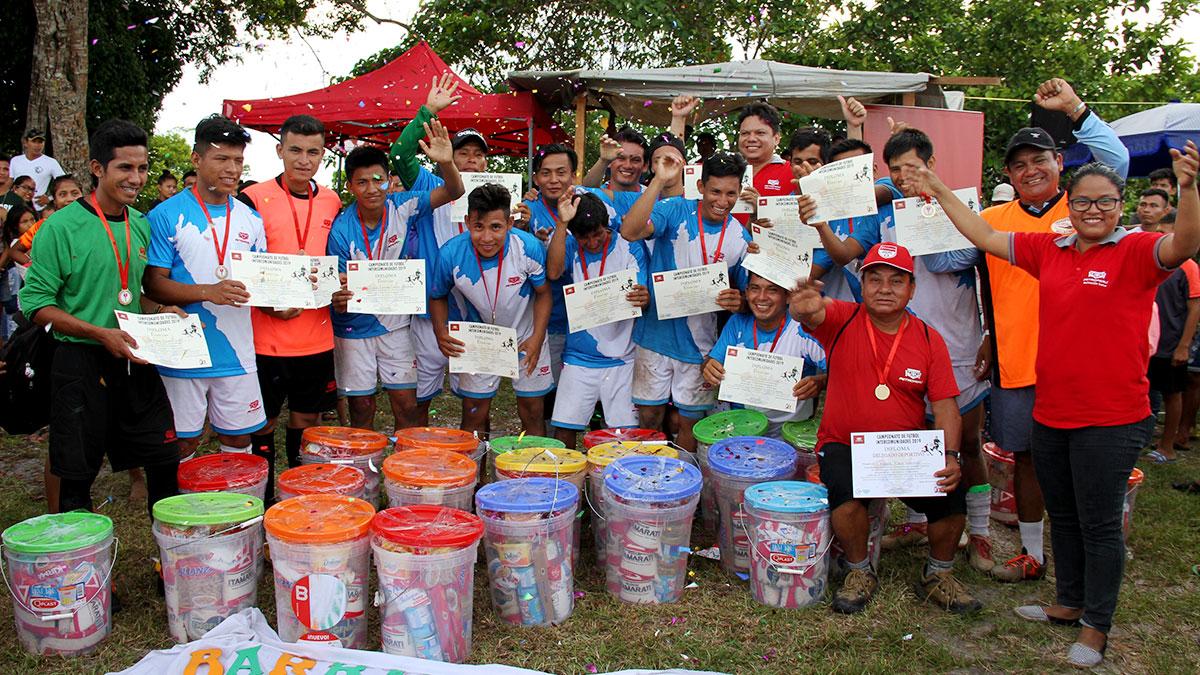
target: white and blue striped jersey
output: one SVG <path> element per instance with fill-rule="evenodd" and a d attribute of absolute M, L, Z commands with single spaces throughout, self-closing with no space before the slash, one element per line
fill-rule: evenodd
<path fill-rule="evenodd" d="M 591 368 L 609 368 L 632 362 L 634 351 L 632 334 L 636 319 L 626 319 L 586 330 L 568 333 L 563 359 L 568 364 Z M 587 277 L 593 279 L 602 276 L 601 267 L 603 262 L 603 275 L 626 270 L 636 270 L 637 283 L 648 287 L 648 262 L 644 248 L 638 242 L 630 243 L 612 231 L 607 248 L 607 256 L 602 252 L 593 254 L 585 251 L 581 262 L 579 244 L 572 235 L 567 234 L 563 280 L 565 284 L 579 283 L 585 280 L 582 264 L 586 261 Z"/>
<path fill-rule="evenodd" d="M 457 290 L 465 300 L 465 314 L 462 318 L 467 321 L 490 323 L 494 304 L 496 325 L 514 328 L 519 340 L 524 340 L 533 333 L 533 288 L 545 285 L 545 249 L 537 238 L 524 231 L 511 229 L 502 254 L 488 258 L 478 258 L 468 232 L 451 239 L 440 251 L 437 268 L 433 276 L 430 294 L 432 298 L 446 298 L 452 290 Z"/>

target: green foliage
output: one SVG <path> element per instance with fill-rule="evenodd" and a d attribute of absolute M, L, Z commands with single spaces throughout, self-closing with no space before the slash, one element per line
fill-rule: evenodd
<path fill-rule="evenodd" d="M 191 157 L 192 149 L 191 144 L 182 136 L 176 133 L 153 134 L 150 139 L 148 180 L 138 197 L 137 207 L 144 211 L 148 210 L 150 202 L 158 197 L 158 189 L 157 182 L 163 171 L 169 171 L 178 179 L 181 187 L 183 174 L 192 169 Z"/>

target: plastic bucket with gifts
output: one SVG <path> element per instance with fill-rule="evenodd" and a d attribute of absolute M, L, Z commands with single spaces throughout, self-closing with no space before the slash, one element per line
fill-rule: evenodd
<path fill-rule="evenodd" d="M 1018 521 L 1015 498 L 1014 483 L 1015 460 L 1012 453 L 1002 449 L 993 442 L 983 443 L 982 449 L 987 467 L 989 481 L 991 485 L 991 517 L 998 522 L 1014 526 Z"/>
<path fill-rule="evenodd" d="M 597 445 L 614 442 L 664 442 L 668 439 L 663 432 L 654 430 L 638 428 L 610 428 L 606 429 L 593 430 L 583 434 L 582 443 L 586 452 Z"/>
<path fill-rule="evenodd" d="M 704 486 L 702 490 L 700 506 L 703 528 L 708 532 L 716 532 L 719 518 L 712 481 L 708 463 L 708 449 L 718 441 L 726 438 L 742 436 L 761 436 L 768 429 L 769 421 L 763 413 L 746 409 L 736 409 L 715 414 L 698 421 L 692 429 L 697 442 L 696 460 L 704 478 Z"/>
<path fill-rule="evenodd" d="M 308 427 L 303 432 L 300 459 L 303 464 L 338 464 L 352 466 L 361 470 L 365 478 L 365 500 L 375 506 L 379 501 L 381 480 L 380 473 L 384 453 L 389 444 L 388 436 L 369 430 L 345 427 Z"/>
<path fill-rule="evenodd" d="M 888 521 L 889 515 L 887 504 L 888 499 L 872 499 L 867 501 L 867 507 L 869 528 L 868 533 L 868 556 L 874 569 L 878 570 L 882 551 L 882 541 Z M 840 564 L 842 560 L 842 550 L 835 537 L 833 537 L 829 549 L 829 560 Z M 808 482 L 821 485 L 819 464 L 813 464 L 806 469 L 805 476 Z M 829 565 L 831 575 L 844 570 L 836 569 L 834 565 Z"/>
<path fill-rule="evenodd" d="M 817 440 L 817 434 L 820 423 L 819 418 L 811 418 L 807 420 L 787 422 L 783 424 L 781 434 L 783 439 L 791 445 L 798 452 L 798 473 L 805 471 L 807 467 L 817 463 L 817 458 L 815 451 Z"/>
<path fill-rule="evenodd" d="M 153 507 L 153 532 L 159 548 L 169 633 L 180 644 L 198 639 L 231 615 L 257 605 L 258 583 L 262 567 L 263 526 L 264 503 L 256 497 L 228 492 L 180 494 L 160 500 Z"/>
<path fill-rule="evenodd" d="M 438 449 L 407 449 L 393 453 L 384 461 L 383 470 L 389 506 L 401 506 L 417 504 L 439 504 L 470 512 L 472 508 L 472 499 L 478 473 L 476 463 L 464 454 Z"/>
<path fill-rule="evenodd" d="M 177 472 L 178 487 L 181 493 L 227 492 L 252 496 L 261 500 L 265 499 L 269 469 L 269 463 L 265 458 L 250 454 L 236 453 L 217 453 L 195 457 L 180 463 Z"/>
<path fill-rule="evenodd" d="M 830 522 L 828 494 L 824 486 L 798 481 L 776 481 L 756 484 L 745 490 L 744 501 L 751 546 L 751 592 L 756 601 L 768 606 L 782 608 L 800 608 L 819 603 L 824 596 L 827 582 L 827 553 L 833 538 Z"/>
<path fill-rule="evenodd" d="M 386 653 L 462 664 L 469 657 L 472 639 L 474 565 L 478 543 L 483 534 L 483 523 L 478 517 L 461 510 L 438 505 L 422 505 L 391 507 L 376 514 L 371 524 L 372 546 L 379 585 L 376 603 L 380 609 L 382 645 Z"/>
<path fill-rule="evenodd" d="M 627 456 L 612 462 L 604 472 L 603 500 L 607 523 L 606 585 L 609 592 L 622 601 L 641 604 L 677 602 L 688 582 L 687 570 L 692 522 L 702 484 L 702 476 L 695 466 L 671 457 Z"/>
<path fill-rule="evenodd" d="M 366 649 L 368 618 L 366 612 L 370 566 L 370 523 L 375 514 L 375 508 L 365 500 L 329 494 L 315 494 L 295 497 L 275 504 L 265 513 L 264 524 L 274 572 L 274 584 L 279 635 L 286 643 L 301 640 L 324 643 L 339 641 L 342 646 L 354 649 Z"/>
<path fill-rule="evenodd" d="M 495 473 L 495 458 L 516 449 L 527 448 L 539 448 L 562 449 L 566 447 L 564 443 L 556 439 L 547 437 L 522 434 L 518 436 L 503 436 L 489 440 L 487 445 L 489 452 L 484 454 L 489 464 L 487 472 L 488 480 L 496 480 Z"/>
<path fill-rule="evenodd" d="M 484 543 L 493 607 L 501 620 L 518 625 L 541 625 L 562 623 L 571 615 L 574 603 L 573 525 L 578 511 L 580 492 L 574 485 L 566 481 L 550 478 L 519 478 L 492 483 L 481 488 L 476 495 L 476 512 L 485 524 Z"/>
<path fill-rule="evenodd" d="M 335 494 L 363 499 L 365 492 L 365 476 L 362 470 L 355 467 L 341 464 L 307 464 L 285 470 L 277 478 L 278 501 L 305 494 Z"/>
<path fill-rule="evenodd" d="M 734 437 L 718 441 L 708 450 L 708 461 L 719 514 L 718 541 L 722 568 L 736 574 L 747 574 L 750 568 L 749 537 L 745 524 L 746 515 L 742 505 L 746 488 L 761 482 L 792 479 L 796 470 L 796 451 L 789 445 L 780 440 L 761 437 Z"/>
<path fill-rule="evenodd" d="M 477 481 L 482 481 L 483 477 L 482 469 L 485 462 L 486 443 L 481 442 L 473 433 L 462 430 L 438 427 L 413 427 L 395 431 L 395 451 L 411 449 L 436 449 L 447 450 L 466 455 L 476 463 L 479 470 Z"/>
<path fill-rule="evenodd" d="M 655 442 L 631 441 L 611 441 L 592 446 L 587 452 L 588 470 L 585 497 L 594 514 L 592 525 L 598 566 L 604 566 L 607 544 L 606 525 L 603 495 L 603 479 L 605 469 L 614 461 L 622 457 L 638 455 L 666 457 L 678 459 L 679 451 L 662 441 Z"/>
<path fill-rule="evenodd" d="M 12 525 L 2 532 L 4 561 L 7 568 L 5 582 L 11 594 L 17 637 L 23 648 L 33 654 L 84 655 L 94 651 L 111 630 L 111 575 L 117 548 L 111 520 L 106 516 L 80 511 L 66 513 L 41 515 Z"/>

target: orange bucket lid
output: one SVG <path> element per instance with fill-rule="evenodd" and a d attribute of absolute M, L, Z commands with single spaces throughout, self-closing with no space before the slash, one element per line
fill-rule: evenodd
<path fill-rule="evenodd" d="M 339 543 L 354 540 L 366 535 L 375 513 L 374 506 L 363 500 L 346 496 L 330 494 L 309 494 L 286 499 L 268 509 L 264 518 L 264 526 L 267 532 L 276 538 L 291 543 L 306 544 L 320 544 Z"/>
<path fill-rule="evenodd" d="M 337 494 L 351 494 L 361 491 L 365 483 L 365 473 L 356 467 L 342 464 L 307 464 L 285 470 L 278 477 L 277 483 L 279 490 L 295 495 L 328 493 Z"/>
<path fill-rule="evenodd" d="M 468 485 L 476 480 L 478 474 L 477 463 L 462 453 L 439 449 L 407 449 L 395 452 L 383 462 L 383 473 L 387 480 L 401 485 L 419 487 L 458 487 Z"/>
<path fill-rule="evenodd" d="M 1128 480 L 1127 487 L 1134 487 L 1140 485 L 1144 479 L 1144 473 L 1141 469 L 1134 467 Z"/>
<path fill-rule="evenodd" d="M 436 427 L 415 427 L 395 431 L 396 442 L 395 446 L 396 450 L 418 449 L 439 449 L 462 453 L 471 453 L 477 450 L 479 446 L 479 441 L 471 432 L 455 429 Z"/>
<path fill-rule="evenodd" d="M 306 428 L 302 435 L 303 450 L 310 454 L 328 458 L 343 458 L 370 455 L 381 452 L 387 448 L 389 442 L 386 435 L 369 430 L 346 427 L 323 426 Z"/>
<path fill-rule="evenodd" d="M 807 481 L 816 484 L 822 484 L 820 478 L 820 470 L 819 463 L 815 463 L 808 466 L 806 470 L 806 477 Z"/>

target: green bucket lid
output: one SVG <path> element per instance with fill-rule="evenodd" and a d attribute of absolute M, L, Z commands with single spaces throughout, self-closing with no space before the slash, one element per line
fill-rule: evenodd
<path fill-rule="evenodd" d="M 64 552 L 95 545 L 112 536 L 113 526 L 110 517 L 85 511 L 75 511 L 66 513 L 40 515 L 9 526 L 1 536 L 5 546 L 13 552 L 28 554 L 44 554 Z"/>
<path fill-rule="evenodd" d="M 816 446 L 819 419 L 812 418 L 807 420 L 786 422 L 782 427 L 782 438 L 797 449 L 813 450 Z"/>
<path fill-rule="evenodd" d="M 761 436 L 768 428 L 769 422 L 766 416 L 760 412 L 747 409 L 735 409 L 709 416 L 697 422 L 693 428 L 693 434 L 697 440 L 711 446 L 718 440 L 738 436 Z"/>
<path fill-rule="evenodd" d="M 264 507 L 262 500 L 252 496 L 226 492 L 199 493 L 183 494 L 159 500 L 153 507 L 153 516 L 155 520 L 164 524 L 183 526 L 195 526 L 229 524 L 239 523 L 263 515 Z"/>
<path fill-rule="evenodd" d="M 492 454 L 499 455 L 518 449 L 527 448 L 553 448 L 558 449 L 565 448 L 565 444 L 557 439 L 531 435 L 520 436 L 504 436 L 493 439 L 490 443 Z"/>

